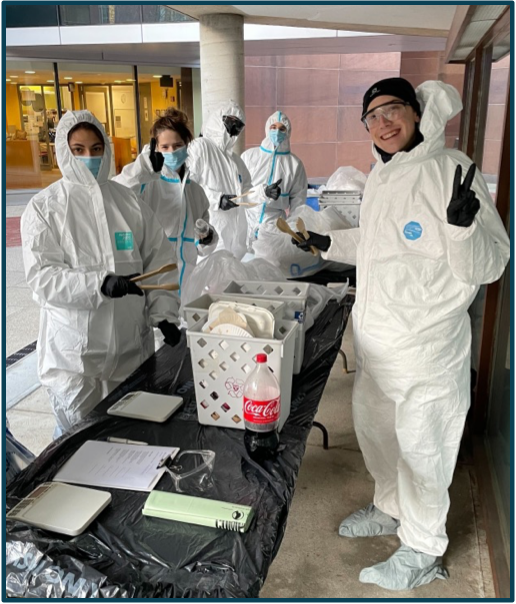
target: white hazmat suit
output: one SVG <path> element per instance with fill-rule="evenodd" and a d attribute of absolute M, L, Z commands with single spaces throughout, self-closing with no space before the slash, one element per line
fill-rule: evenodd
<path fill-rule="evenodd" d="M 246 208 L 248 227 L 248 248 L 251 248 L 253 242 L 258 236 L 260 225 L 264 222 L 275 221 L 280 217 L 285 218 L 287 209 L 291 213 L 306 203 L 308 182 L 303 162 L 290 151 L 291 123 L 288 117 L 280 111 L 276 111 L 268 119 L 265 126 L 265 138 L 259 147 L 249 149 L 242 154 L 242 159 L 249 170 L 256 193 L 246 198 L 251 202 L 260 204 L 255 207 Z M 286 139 L 275 148 L 269 136 L 270 126 L 278 121 L 286 126 Z M 276 200 L 266 197 L 264 193 L 264 187 L 278 181 L 282 179 L 280 184 L 281 192 L 280 197 Z"/>
<path fill-rule="evenodd" d="M 148 272 L 170 262 L 174 252 L 153 212 L 128 189 L 108 179 L 111 156 L 109 140 L 97 119 L 88 111 L 70 111 L 63 116 L 56 131 L 56 155 L 63 178 L 34 196 L 22 216 L 21 225 L 24 264 L 27 282 L 41 308 L 38 347 L 40 382 L 46 387 L 60 430 L 66 430 L 92 410 L 104 396 L 142 364 L 154 351 L 153 327 L 165 320 L 178 325 L 179 300 L 177 294 L 165 291 L 151 291 L 142 296 L 132 295 L 114 299 L 101 294 L 101 287 L 107 274 L 126 275 Z M 104 136 L 105 149 L 97 180 L 84 164 L 75 158 L 68 145 L 68 132 L 79 122 L 88 122 L 95 125 Z"/>
<path fill-rule="evenodd" d="M 172 258 L 177 258 L 180 286 L 181 290 L 186 283 L 190 274 L 197 264 L 198 256 L 205 257 L 215 250 L 218 243 L 218 235 L 213 226 L 213 237 L 210 245 L 204 245 L 196 239 L 194 230 L 196 221 L 201 218 L 209 224 L 209 202 L 201 186 L 191 180 L 187 168 L 182 182 L 178 174 L 164 165 L 160 174 L 154 171 L 149 157 L 150 147 L 146 145 L 136 161 L 124 167 L 122 173 L 112 179 L 130 188 L 142 197 L 155 213 L 174 249 Z"/>
<path fill-rule="evenodd" d="M 398 535 L 403 545 L 437 558 L 445 552 L 448 542 L 445 526 L 449 503 L 448 489 L 452 479 L 470 400 L 470 360 L 471 328 L 467 311 L 481 284 L 496 281 L 502 274 L 509 257 L 509 239 L 482 176 L 477 173 L 472 186 L 482 206 L 471 227 L 465 228 L 447 224 L 447 208 L 451 198 L 456 166 L 461 163 L 464 175 L 472 162 L 462 152 L 445 148 L 444 127 L 463 107 L 455 88 L 440 82 L 425 82 L 415 91 L 422 108 L 421 132 L 425 140 L 409 152 L 399 152 L 386 164 L 375 151 L 377 163 L 367 181 L 361 207 L 360 228 L 330 232 L 331 246 L 323 258 L 357 265 L 357 290 L 353 318 L 357 371 L 353 395 L 354 425 L 367 468 L 375 480 L 374 504 L 382 512 L 399 520 Z"/>
<path fill-rule="evenodd" d="M 246 253 L 246 243 L 247 221 L 244 207 L 223 211 L 219 207 L 221 196 L 229 194 L 237 196 L 252 189 L 251 177 L 242 159 L 231 151 L 237 139 L 229 135 L 222 121 L 223 116 L 235 116 L 245 124 L 245 116 L 238 104 L 233 101 L 228 101 L 212 111 L 203 128 L 203 136 L 194 140 L 189 146 L 187 165 L 190 170 L 191 178 L 202 186 L 210 202 L 210 222 L 215 228 L 219 236 L 217 250 L 225 249 L 233 253 L 237 259 L 241 259 Z M 246 197 L 241 201 L 247 201 Z"/>

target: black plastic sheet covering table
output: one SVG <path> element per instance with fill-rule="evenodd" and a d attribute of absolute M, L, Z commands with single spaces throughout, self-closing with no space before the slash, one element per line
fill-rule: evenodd
<path fill-rule="evenodd" d="M 113 489 L 111 503 L 80 536 L 68 537 L 12 521 L 6 522 L 6 590 L 9 597 L 38 598 L 248 598 L 257 597 L 282 540 L 298 474 L 312 422 L 340 345 L 352 302 L 348 296 L 340 303 L 330 302 L 307 334 L 303 367 L 300 375 L 294 377 L 291 413 L 281 433 L 280 451 L 276 459 L 261 466 L 249 459 L 243 443 L 244 431 L 206 426 L 198 424 L 191 364 L 185 336 L 177 348 L 164 346 L 100 404 L 90 416 L 53 443 L 10 484 L 6 494 L 7 510 L 40 484 L 51 480 L 56 472 L 86 440 L 116 436 L 184 449 L 210 449 L 216 452 L 213 488 L 202 496 L 254 506 L 255 516 L 246 534 L 143 516 L 141 510 L 149 493 Z M 160 424 L 106 415 L 106 410 L 123 395 L 135 390 L 182 395 L 186 403 L 166 423 Z M 172 491 L 172 479 L 165 474 L 156 488 Z"/>

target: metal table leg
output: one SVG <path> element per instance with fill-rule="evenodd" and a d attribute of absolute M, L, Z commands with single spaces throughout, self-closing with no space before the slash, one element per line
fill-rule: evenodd
<path fill-rule="evenodd" d="M 348 368 L 347 357 L 343 350 L 339 350 L 338 353 L 342 358 L 343 364 L 343 372 L 346 374 L 354 373 L 356 371 L 354 370 L 349 371 Z"/>
<path fill-rule="evenodd" d="M 313 422 L 313 427 L 317 427 L 318 428 L 322 431 L 323 437 L 323 448 L 324 450 L 328 450 L 329 446 L 329 435 L 327 430 L 324 425 L 316 421 Z"/>

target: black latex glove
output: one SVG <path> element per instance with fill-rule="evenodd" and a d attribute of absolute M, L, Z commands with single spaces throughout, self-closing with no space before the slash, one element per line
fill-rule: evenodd
<path fill-rule="evenodd" d="M 331 238 L 328 236 L 315 233 L 311 231 L 307 231 L 309 235 L 309 239 L 305 241 L 302 233 L 298 232 L 297 235 L 303 239 L 303 242 L 299 242 L 293 238 L 291 240 L 294 245 L 306 252 L 311 252 L 310 247 L 313 246 L 317 248 L 322 251 L 327 251 L 331 244 Z"/>
<path fill-rule="evenodd" d="M 158 325 L 158 327 L 161 331 L 164 337 L 165 343 L 173 347 L 179 343 L 181 336 L 181 331 L 176 325 L 169 322 L 163 319 Z"/>
<path fill-rule="evenodd" d="M 221 196 L 219 206 L 221 210 L 226 211 L 227 211 L 235 208 L 239 206 L 230 200 L 236 196 L 237 195 L 230 195 L 226 194 Z"/>
<path fill-rule="evenodd" d="M 157 142 L 155 138 L 151 138 L 150 145 L 150 160 L 154 171 L 157 173 L 161 172 L 164 164 L 164 157 L 162 153 L 156 150 Z"/>
<path fill-rule="evenodd" d="M 210 228 L 208 235 L 202 239 L 201 239 L 199 243 L 202 245 L 209 245 L 212 243 L 213 239 L 214 233 L 213 229 Z"/>
<path fill-rule="evenodd" d="M 459 164 L 456 169 L 453 186 L 452 198 L 447 209 L 447 219 L 449 224 L 462 227 L 468 227 L 472 225 L 474 219 L 480 208 L 480 202 L 471 188 L 476 169 L 476 165 L 472 164 L 467 173 L 463 183 L 461 185 L 462 173 L 462 166 Z"/>
<path fill-rule="evenodd" d="M 101 287 L 101 292 L 105 295 L 111 298 L 119 298 L 129 294 L 144 296 L 144 293 L 136 283 L 129 280 L 139 275 L 138 273 L 126 276 L 110 275 L 106 277 Z"/>
<path fill-rule="evenodd" d="M 279 179 L 278 181 L 272 184 L 267 186 L 265 189 L 265 195 L 269 198 L 274 200 L 278 199 L 281 193 L 280 183 L 282 182 L 282 179 Z"/>

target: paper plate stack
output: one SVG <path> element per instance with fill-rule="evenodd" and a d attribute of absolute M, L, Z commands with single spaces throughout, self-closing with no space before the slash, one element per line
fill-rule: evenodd
<path fill-rule="evenodd" d="M 210 306 L 208 320 L 203 328 L 203 332 L 221 335 L 230 335 L 239 336 L 247 338 L 272 338 L 274 334 L 275 321 L 274 316 L 269 310 L 251 305 L 227 301 L 220 301 L 214 303 Z"/>

